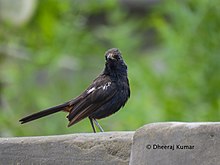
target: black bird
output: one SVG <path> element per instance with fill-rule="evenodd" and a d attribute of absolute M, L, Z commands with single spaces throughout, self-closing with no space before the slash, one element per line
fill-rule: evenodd
<path fill-rule="evenodd" d="M 111 115 L 116 112 L 122 107 L 124 106 L 130 96 L 130 92 L 129 83 L 127 76 L 127 67 L 123 60 L 122 56 L 120 52 L 117 48 L 113 48 L 108 50 L 105 54 L 105 66 L 104 70 L 93 82 L 82 94 L 75 98 L 71 100 L 64 103 L 30 115 L 19 120 L 21 124 L 29 122 L 37 119 L 60 111 L 64 111 L 69 113 L 67 117 L 69 121 L 68 127 L 78 122 L 87 117 L 89 118 L 93 131 L 96 132 L 93 121 L 97 126 L 101 132 L 104 132 L 102 128 L 96 120 L 97 119 L 101 119 Z"/>

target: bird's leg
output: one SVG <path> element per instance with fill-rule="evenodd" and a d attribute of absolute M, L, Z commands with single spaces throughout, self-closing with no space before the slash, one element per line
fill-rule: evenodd
<path fill-rule="evenodd" d="M 99 128 L 101 132 L 104 132 L 103 128 L 100 126 L 100 124 L 96 121 L 97 120 L 93 118 L 93 120 L 98 128 Z"/>
<path fill-rule="evenodd" d="M 96 133 L 96 132 L 94 125 L 93 120 L 90 116 L 89 118 L 90 122 L 94 133 Z"/>

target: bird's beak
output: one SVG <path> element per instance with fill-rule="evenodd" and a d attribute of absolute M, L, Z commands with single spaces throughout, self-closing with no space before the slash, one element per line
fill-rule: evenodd
<path fill-rule="evenodd" d="M 110 53 L 107 55 L 107 59 L 115 60 L 115 58 L 114 58 L 112 53 Z"/>

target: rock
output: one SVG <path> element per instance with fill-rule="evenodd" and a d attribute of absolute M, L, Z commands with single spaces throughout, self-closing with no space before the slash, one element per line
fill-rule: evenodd
<path fill-rule="evenodd" d="M 133 132 L 110 132 L 108 133 L 92 133 L 65 135 L 52 136 L 36 137 L 27 137 L 5 138 L 0 138 L 0 164 L 44 164 L 63 165 L 67 164 L 76 165 L 116 165 L 125 165 L 129 164 L 129 160 L 133 135 Z"/>
<path fill-rule="evenodd" d="M 171 123 L 157 123 L 146 125 L 136 131 L 133 140 L 132 150 L 130 162 L 130 165 L 220 165 L 220 122 L 216 123 L 181 123 L 173 122 Z"/>

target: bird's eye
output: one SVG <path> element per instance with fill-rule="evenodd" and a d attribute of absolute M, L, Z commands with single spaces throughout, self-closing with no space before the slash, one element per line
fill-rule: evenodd
<path fill-rule="evenodd" d="M 114 59 L 119 60 L 120 59 L 119 55 L 115 54 L 113 56 Z"/>
<path fill-rule="evenodd" d="M 113 57 L 113 58 L 118 59 L 118 55 L 114 54 Z"/>

